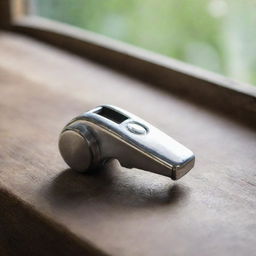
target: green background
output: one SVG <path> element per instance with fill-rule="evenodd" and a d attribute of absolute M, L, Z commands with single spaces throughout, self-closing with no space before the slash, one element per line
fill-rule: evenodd
<path fill-rule="evenodd" d="M 128 1 L 114 0 L 34 0 L 31 2 L 33 12 L 37 15 L 68 23 L 83 28 L 165 55 L 178 59 L 183 61 L 230 77 L 239 80 L 256 85 L 256 0 L 164 0 L 160 1 L 152 0 L 132 0 Z"/>

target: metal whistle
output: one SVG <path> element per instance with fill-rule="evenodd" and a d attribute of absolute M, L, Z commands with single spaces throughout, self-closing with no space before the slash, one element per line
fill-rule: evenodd
<path fill-rule="evenodd" d="M 102 105 L 75 118 L 65 126 L 60 135 L 59 140 L 59 149 L 62 156 L 66 163 L 73 169 L 81 172 L 85 172 L 99 166 L 112 159 L 118 159 L 121 165 L 128 168 L 137 168 L 170 177 L 175 181 L 185 175 L 194 166 L 195 158 L 194 154 L 190 150 L 142 119 L 126 111 L 111 105 Z"/>

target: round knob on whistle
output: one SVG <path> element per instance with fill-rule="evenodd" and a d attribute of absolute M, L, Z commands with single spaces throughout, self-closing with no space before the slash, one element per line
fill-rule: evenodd
<path fill-rule="evenodd" d="M 59 140 L 59 149 L 62 156 L 65 161 L 71 168 L 80 172 L 85 172 L 95 166 L 96 155 L 96 151 L 97 147 L 95 138 L 86 128 L 82 127 L 71 127 L 61 132 Z"/>

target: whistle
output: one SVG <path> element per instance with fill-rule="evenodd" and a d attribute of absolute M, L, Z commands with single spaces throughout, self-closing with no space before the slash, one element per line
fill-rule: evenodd
<path fill-rule="evenodd" d="M 175 180 L 180 178 L 193 168 L 195 160 L 193 152 L 144 120 L 120 108 L 109 105 L 102 105 L 80 115 L 67 124 L 62 131 L 59 138 L 59 150 L 64 160 L 71 168 L 80 172 L 86 172 L 94 169 L 104 164 L 111 159 L 117 159 L 121 165 L 127 168 L 137 168 L 169 177 Z"/>

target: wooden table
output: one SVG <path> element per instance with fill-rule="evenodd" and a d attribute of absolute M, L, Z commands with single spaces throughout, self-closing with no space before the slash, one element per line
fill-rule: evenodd
<path fill-rule="evenodd" d="M 254 129 L 223 115 L 219 112 L 207 109 L 110 69 L 47 45 L 22 36 L 1 32 L 0 37 L 0 223 L 0 255 L 140 255 L 233 255 L 255 255 L 256 245 L 256 134 Z M 100 104 L 113 104 L 133 112 L 152 123 L 194 151 L 196 158 L 196 164 L 193 170 L 176 183 L 165 177 L 135 169 L 125 169 L 114 163 L 94 175 L 85 175 L 74 172 L 68 168 L 59 155 L 57 146 L 58 136 L 61 129 L 72 117 Z"/>

